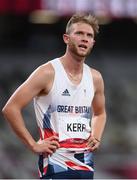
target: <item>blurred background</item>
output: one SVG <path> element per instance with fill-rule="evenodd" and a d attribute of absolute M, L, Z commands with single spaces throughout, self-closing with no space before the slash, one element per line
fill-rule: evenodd
<path fill-rule="evenodd" d="M 137 7 L 137 0 L 0 0 L 0 108 L 2 108 L 8 99 L 15 90 L 32 72 L 35 68 L 53 58 L 61 56 L 65 51 L 65 45 L 62 39 L 62 35 L 65 31 L 66 24 L 71 15 L 76 12 L 91 12 L 98 18 L 100 26 L 100 32 L 96 39 L 96 43 L 91 54 L 87 59 L 87 64 L 100 71 L 104 79 L 105 87 L 106 104 L 107 114 L 107 122 L 100 148 L 95 154 L 95 178 L 102 179 L 137 179 L 137 94 Z M 38 157 L 27 149 L 20 141 L 11 129 L 0 112 L 0 178 L 8 178 L 13 179 L 38 178 L 37 167 Z M 32 102 L 23 111 L 26 125 L 33 136 L 38 140 L 38 133 L 35 116 Z"/>

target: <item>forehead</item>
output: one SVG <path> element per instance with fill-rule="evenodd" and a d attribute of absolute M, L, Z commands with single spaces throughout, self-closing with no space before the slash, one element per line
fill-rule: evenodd
<path fill-rule="evenodd" d="M 94 31 L 90 24 L 85 23 L 81 22 L 77 22 L 79 23 L 75 23 L 71 25 L 71 33 L 73 33 L 77 31 L 81 31 L 94 34 Z"/>

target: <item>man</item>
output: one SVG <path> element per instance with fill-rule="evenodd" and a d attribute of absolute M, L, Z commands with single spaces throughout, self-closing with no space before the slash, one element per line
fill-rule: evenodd
<path fill-rule="evenodd" d="M 40 178 L 67 179 L 89 179 L 93 178 L 93 152 L 99 147 L 106 121 L 104 86 L 103 80 L 101 74 L 97 71 L 84 63 L 86 58 L 92 49 L 95 42 L 94 38 L 98 31 L 99 27 L 97 21 L 94 16 L 83 14 L 74 14 L 68 22 L 66 29 L 66 33 L 62 36 L 66 45 L 66 51 L 64 55 L 49 62 L 37 68 L 30 76 L 15 92 L 8 101 L 3 109 L 3 113 L 15 132 L 28 147 L 31 150 L 35 153 L 39 154 L 39 170 Z M 25 126 L 21 111 L 34 98 L 34 106 L 38 125 L 40 133 L 40 139 L 37 143 L 35 141 Z"/>

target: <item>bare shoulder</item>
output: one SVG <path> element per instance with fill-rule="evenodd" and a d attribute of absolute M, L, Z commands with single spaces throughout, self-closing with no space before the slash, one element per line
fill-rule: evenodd
<path fill-rule="evenodd" d="M 52 86 L 54 79 L 54 73 L 55 75 L 54 69 L 50 62 L 43 64 L 36 68 L 31 74 L 28 78 L 23 84 L 23 87 L 32 89 L 36 89 L 38 91 L 36 92 L 41 92 L 41 91 L 45 93 L 48 93 Z"/>
<path fill-rule="evenodd" d="M 49 62 L 44 64 L 43 64 L 38 67 L 32 74 L 31 77 L 32 75 L 32 79 L 31 84 L 33 80 L 33 82 L 38 86 L 41 87 L 41 91 L 43 88 L 43 92 L 46 93 L 48 93 L 50 90 L 52 86 L 54 79 L 55 72 L 53 67 L 51 63 Z"/>
<path fill-rule="evenodd" d="M 54 75 L 54 69 L 50 62 L 43 64 L 38 67 L 34 72 L 44 75 L 48 76 L 52 75 L 50 76 Z"/>
<path fill-rule="evenodd" d="M 94 81 L 102 81 L 103 79 L 101 74 L 98 70 L 91 68 L 91 71 L 93 78 Z"/>
<path fill-rule="evenodd" d="M 53 78 L 51 77 L 54 77 L 54 69 L 51 64 L 52 63 L 46 63 L 44 64 L 43 64 L 36 68 L 32 73 L 28 79 L 28 80 L 31 79 L 31 80 L 34 79 L 35 81 L 39 81 L 39 84 L 41 81 L 41 83 L 46 81 L 50 81 L 48 80 Z"/>
<path fill-rule="evenodd" d="M 95 89 L 102 88 L 104 88 L 104 83 L 103 78 L 101 74 L 98 70 L 91 68 L 92 78 L 93 76 L 93 81 Z"/>

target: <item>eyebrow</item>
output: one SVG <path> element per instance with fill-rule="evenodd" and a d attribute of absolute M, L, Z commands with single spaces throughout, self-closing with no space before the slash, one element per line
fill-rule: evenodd
<path fill-rule="evenodd" d="M 79 30 L 74 33 L 85 33 L 84 31 Z M 91 35 L 89 36 L 93 37 L 93 33 L 90 33 L 86 32 L 87 35 Z"/>

